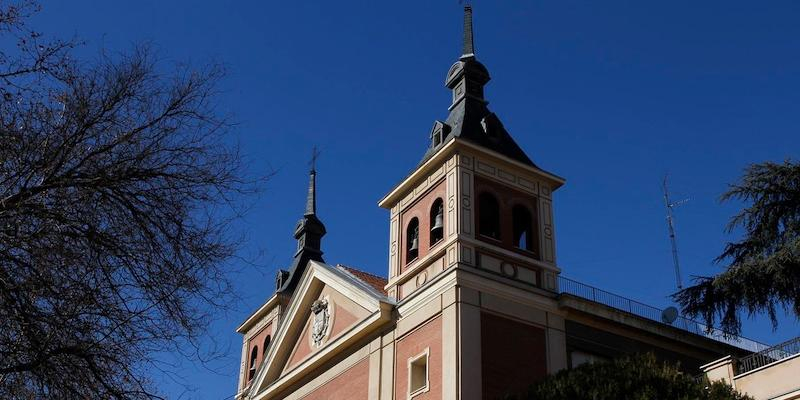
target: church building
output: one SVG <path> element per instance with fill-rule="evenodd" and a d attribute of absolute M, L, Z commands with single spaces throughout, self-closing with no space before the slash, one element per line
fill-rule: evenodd
<path fill-rule="evenodd" d="M 473 43 L 472 9 L 466 6 L 462 54 L 448 70 L 443 83 L 453 94 L 446 118 L 434 122 L 427 139 L 430 145 L 412 172 L 377 203 L 388 212 L 387 279 L 323 258 L 325 227 L 316 210 L 316 170 L 311 170 L 305 210 L 293 233 L 298 242 L 290 268 L 278 272 L 273 295 L 236 329 L 243 337 L 237 400 L 337 399 L 416 400 L 431 399 L 497 399 L 526 392 L 529 386 L 547 375 L 585 363 L 640 352 L 653 352 L 662 360 L 677 361 L 691 374 L 700 374 L 703 365 L 726 356 L 739 357 L 767 348 L 762 344 L 742 338 L 710 333 L 700 323 L 562 277 L 557 255 L 556 223 L 553 211 L 565 179 L 535 163 L 515 141 L 496 114 L 489 109 L 484 89 L 491 79 L 488 69 L 478 60 Z"/>

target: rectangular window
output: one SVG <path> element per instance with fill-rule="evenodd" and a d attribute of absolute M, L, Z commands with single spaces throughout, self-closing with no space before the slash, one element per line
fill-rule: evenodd
<path fill-rule="evenodd" d="M 408 363 L 409 367 L 409 399 L 410 399 L 419 394 L 428 391 L 429 386 L 428 371 L 428 366 L 429 350 L 427 347 L 425 351 L 418 355 L 409 359 Z"/>
<path fill-rule="evenodd" d="M 607 361 L 607 358 L 594 354 L 577 350 L 575 350 L 570 353 L 571 369 L 584 364 Z"/>

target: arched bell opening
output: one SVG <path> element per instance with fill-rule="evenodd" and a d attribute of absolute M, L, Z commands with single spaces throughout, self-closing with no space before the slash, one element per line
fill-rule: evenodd
<path fill-rule="evenodd" d="M 500 233 L 500 219 L 499 204 L 495 196 L 487 192 L 483 192 L 478 197 L 478 211 L 479 215 L 478 226 L 478 233 L 483 236 L 499 240 L 501 240 Z"/>
<path fill-rule="evenodd" d="M 415 216 L 409 223 L 406 230 L 406 264 L 414 260 L 418 257 L 419 253 L 419 221 Z"/>
<path fill-rule="evenodd" d="M 513 232 L 514 246 L 520 249 L 533 252 L 533 222 L 532 215 L 528 208 L 522 205 L 515 205 L 512 210 Z"/>
<path fill-rule="evenodd" d="M 444 219 L 443 200 L 439 198 L 434 201 L 430 211 L 430 224 L 431 228 L 429 245 L 432 247 L 444 238 Z"/>
<path fill-rule="evenodd" d="M 271 336 L 269 335 L 268 334 L 264 340 L 262 354 L 262 362 L 267 360 L 266 359 L 267 353 L 269 349 L 269 347 L 271 340 Z"/>
<path fill-rule="evenodd" d="M 253 379 L 255 375 L 256 371 L 256 363 L 258 355 L 258 346 L 254 346 L 252 350 L 251 351 L 249 363 L 248 381 Z"/>

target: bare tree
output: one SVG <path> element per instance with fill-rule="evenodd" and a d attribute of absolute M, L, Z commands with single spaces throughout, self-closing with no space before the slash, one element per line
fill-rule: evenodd
<path fill-rule="evenodd" d="M 222 137 L 229 126 L 214 109 L 215 86 L 222 71 L 212 66 L 199 71 L 183 68 L 164 76 L 148 49 L 137 49 L 126 55 L 100 55 L 97 60 L 81 63 L 70 57 L 75 41 L 47 41 L 25 26 L 26 17 L 37 10 L 35 4 L 25 1 L 12 4 L 0 3 L 0 37 L 16 39 L 17 47 L 3 46 L 0 55 L 0 398 L 137 399 L 160 398 L 146 371 L 156 365 L 155 352 L 186 349 L 199 342 L 211 315 L 231 298 L 225 266 L 236 247 L 226 228 L 228 208 L 254 186 L 244 180 L 238 152 Z"/>

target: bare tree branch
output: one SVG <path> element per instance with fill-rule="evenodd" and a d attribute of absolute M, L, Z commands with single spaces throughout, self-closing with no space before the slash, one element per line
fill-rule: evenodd
<path fill-rule="evenodd" d="M 161 399 L 145 370 L 159 367 L 156 352 L 193 350 L 195 357 L 210 317 L 232 299 L 225 262 L 234 256 L 237 242 L 227 228 L 243 196 L 253 192 L 254 182 L 245 178 L 239 151 L 224 138 L 231 125 L 215 111 L 216 85 L 223 71 L 216 65 L 199 70 L 184 68 L 165 76 L 147 46 L 119 56 L 102 55 L 93 63 L 79 64 L 69 57 L 75 42 L 47 42 L 24 25 L 25 18 L 38 9 L 33 2 L 0 4 L 0 35 L 17 39 L 17 53 L 0 53 L 0 398 Z"/>

